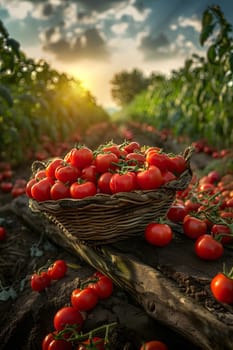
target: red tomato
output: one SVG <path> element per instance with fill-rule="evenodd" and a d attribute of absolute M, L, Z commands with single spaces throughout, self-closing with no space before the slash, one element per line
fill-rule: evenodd
<path fill-rule="evenodd" d="M 58 332 L 53 332 L 49 333 L 43 338 L 42 343 L 42 350 L 48 350 L 49 345 L 54 339 L 54 335 Z"/>
<path fill-rule="evenodd" d="M 75 182 L 80 175 L 80 171 L 75 167 L 71 165 L 61 165 L 57 167 L 55 171 L 55 178 L 60 181 L 64 183 L 71 183 Z"/>
<path fill-rule="evenodd" d="M 176 179 L 176 176 L 171 172 L 167 170 L 162 172 L 163 184 L 165 184 L 171 181 Z"/>
<path fill-rule="evenodd" d="M 65 261 L 61 259 L 58 260 L 57 260 L 51 265 L 50 265 L 47 272 L 50 277 L 52 280 L 56 280 L 60 279 L 64 277 L 67 271 L 67 265 Z"/>
<path fill-rule="evenodd" d="M 208 234 L 204 234 L 199 237 L 196 241 L 194 247 L 195 252 L 197 256 L 204 260 L 216 260 L 222 256 L 224 251 L 223 245 L 219 242 L 215 240 L 212 236 Z"/>
<path fill-rule="evenodd" d="M 121 150 L 120 150 L 118 145 L 114 144 L 112 145 L 106 146 L 102 148 L 102 151 L 106 153 L 108 152 L 116 154 L 117 157 L 120 157 L 121 153 Z"/>
<path fill-rule="evenodd" d="M 93 288 L 89 288 L 87 287 L 83 289 L 78 289 L 78 288 L 74 290 L 73 291 L 71 295 L 71 304 L 72 306 L 80 311 L 88 311 L 94 308 L 96 305 L 99 299 L 97 294 Z"/>
<path fill-rule="evenodd" d="M 50 350 L 72 350 L 73 348 L 72 343 L 62 339 L 55 339 L 57 340 L 52 340 L 49 345 L 47 349 Z"/>
<path fill-rule="evenodd" d="M 82 169 L 81 175 L 80 177 L 85 180 L 88 181 L 90 181 L 96 183 L 97 177 L 97 172 L 96 167 L 95 165 L 91 165 Z"/>
<path fill-rule="evenodd" d="M 125 161 L 126 159 L 128 165 L 133 166 L 140 166 L 144 164 L 146 159 L 145 155 L 141 153 L 131 152 L 133 153 L 128 153 L 125 158 Z"/>
<path fill-rule="evenodd" d="M 226 200 L 226 208 L 233 208 L 233 198 L 228 198 L 230 199 Z"/>
<path fill-rule="evenodd" d="M 27 182 L 25 190 L 26 194 L 29 198 L 33 198 L 31 193 L 31 189 L 34 184 L 38 182 L 35 180 L 37 179 L 33 178 L 31 179 Z"/>
<path fill-rule="evenodd" d="M 105 299 L 111 296 L 113 292 L 113 284 L 112 280 L 108 277 L 103 275 L 98 277 L 98 276 L 95 275 L 94 277 L 97 278 L 97 281 L 89 284 L 88 287 L 94 289 L 100 300 L 101 299 Z"/>
<path fill-rule="evenodd" d="M 34 178 L 38 181 L 44 178 L 46 178 L 46 173 L 45 169 L 41 170 L 38 170 L 35 174 Z"/>
<path fill-rule="evenodd" d="M 92 182 L 88 181 L 80 184 L 76 182 L 74 182 L 70 187 L 70 193 L 72 198 L 77 199 L 81 199 L 86 197 L 93 196 L 97 193 L 97 189 L 95 184 Z"/>
<path fill-rule="evenodd" d="M 155 151 L 149 151 L 146 156 L 146 161 L 149 165 L 153 165 L 159 168 L 162 172 L 168 170 L 169 170 L 170 166 L 169 167 L 170 162 L 170 158 L 169 157 L 166 153 L 162 153 Z"/>
<path fill-rule="evenodd" d="M 86 350 L 90 349 L 101 350 L 105 350 L 105 346 L 104 339 L 99 337 L 93 337 L 93 338 L 83 341 L 82 342 L 82 343 L 78 345 L 77 350 Z"/>
<path fill-rule="evenodd" d="M 155 166 L 150 166 L 148 169 L 140 171 L 137 174 L 137 183 L 139 188 L 143 190 L 148 190 L 155 189 L 159 187 L 163 184 L 163 178 L 161 172 L 159 168 Z"/>
<path fill-rule="evenodd" d="M 115 153 L 98 153 L 95 159 L 95 163 L 96 169 L 98 173 L 103 173 L 107 172 L 112 169 L 116 169 L 116 165 L 114 165 L 119 162 L 119 158 L 117 157 Z M 114 162 L 115 164 L 113 164 Z"/>
<path fill-rule="evenodd" d="M 51 198 L 50 194 L 51 184 L 49 178 L 45 178 L 35 183 L 31 188 L 31 194 L 33 198 L 34 199 L 38 201 L 43 201 L 52 199 Z"/>
<path fill-rule="evenodd" d="M 71 197 L 70 192 L 70 187 L 61 181 L 57 180 L 52 186 L 50 190 L 50 195 L 52 200 L 58 200 L 64 198 L 69 198 Z"/>
<path fill-rule="evenodd" d="M 1 181 L 0 188 L 2 191 L 2 192 L 7 193 L 11 192 L 11 191 L 13 187 L 13 183 L 8 181 L 3 181 L 2 183 Z"/>
<path fill-rule="evenodd" d="M 135 176 L 134 178 L 134 173 L 128 172 L 124 174 L 117 173 L 113 174 L 110 180 L 110 181 L 109 185 L 112 193 L 123 192 L 129 192 L 135 189 L 136 181 Z"/>
<path fill-rule="evenodd" d="M 168 245 L 172 239 L 173 235 L 172 230 L 170 226 L 166 224 L 156 223 L 149 223 L 146 227 L 144 235 L 147 242 L 153 245 L 161 247 Z"/>
<path fill-rule="evenodd" d="M 211 229 L 211 233 L 214 237 L 221 236 L 220 239 L 220 240 L 222 244 L 226 244 L 232 241 L 233 239 L 233 234 L 231 234 L 230 226 L 229 228 L 228 226 L 221 224 L 214 224 Z"/>
<path fill-rule="evenodd" d="M 64 329 L 66 325 L 73 325 L 77 326 L 77 331 L 79 331 L 81 329 L 84 322 L 82 315 L 79 310 L 76 309 L 70 306 L 65 306 L 57 311 L 54 317 L 53 322 L 55 330 L 60 331 Z"/>
<path fill-rule="evenodd" d="M 207 174 L 208 180 L 209 178 L 210 183 L 215 183 L 220 180 L 220 174 L 216 171 L 214 170 L 210 172 Z"/>
<path fill-rule="evenodd" d="M 186 162 L 183 156 L 181 155 L 176 155 L 178 156 L 170 157 L 170 161 L 168 170 L 172 171 L 173 172 L 177 175 L 180 175 L 186 168 Z"/>
<path fill-rule="evenodd" d="M 6 229 L 2 226 L 0 226 L 0 241 L 4 240 L 6 237 Z"/>
<path fill-rule="evenodd" d="M 167 213 L 167 218 L 173 222 L 183 222 L 184 217 L 188 214 L 187 210 L 185 206 L 181 204 L 173 204 L 169 209 Z"/>
<path fill-rule="evenodd" d="M 153 340 L 151 341 L 145 342 L 140 348 L 140 350 L 168 350 L 168 348 L 164 343 L 160 341 Z"/>
<path fill-rule="evenodd" d="M 186 208 L 188 212 L 196 212 L 200 206 L 200 203 L 197 202 L 191 199 L 187 199 L 184 203 Z"/>
<path fill-rule="evenodd" d="M 229 304 L 233 304 L 233 279 L 229 277 L 223 273 L 218 273 L 211 281 L 210 285 L 211 291 L 213 295 L 219 302 Z"/>
<path fill-rule="evenodd" d="M 64 157 L 65 160 L 70 163 L 77 168 L 82 169 L 92 164 L 94 158 L 92 150 L 85 146 L 78 148 L 74 148 L 70 151 L 68 155 Z"/>
<path fill-rule="evenodd" d="M 15 198 L 22 195 L 25 194 L 25 188 L 21 187 L 13 186 L 12 190 L 11 191 L 12 198 L 13 197 Z"/>
<path fill-rule="evenodd" d="M 137 150 L 140 150 L 141 147 L 139 143 L 135 141 L 133 141 L 129 143 L 123 147 L 123 151 L 124 149 L 127 153 L 131 153 Z"/>
<path fill-rule="evenodd" d="M 31 276 L 31 282 L 30 280 L 31 288 L 35 291 L 36 291 L 40 292 L 49 286 L 51 282 L 51 278 L 49 277 L 48 273 L 44 271 L 38 274 L 36 273 Z"/>
<path fill-rule="evenodd" d="M 188 215 L 186 215 L 183 220 L 183 228 L 184 234 L 188 237 L 192 239 L 197 239 L 198 237 L 207 233 L 207 225 L 205 221 L 195 217 Z"/>
<path fill-rule="evenodd" d="M 54 159 L 49 163 L 48 164 L 46 167 L 45 172 L 46 172 L 46 176 L 51 178 L 54 179 L 55 179 L 55 171 L 57 167 L 62 165 L 64 162 L 64 160 L 60 158 L 55 158 L 57 159 Z"/>
<path fill-rule="evenodd" d="M 100 192 L 108 194 L 112 194 L 112 192 L 110 188 L 110 180 L 113 175 L 111 172 L 106 172 L 102 174 L 101 174 L 98 180 L 97 185 L 100 191 Z"/>

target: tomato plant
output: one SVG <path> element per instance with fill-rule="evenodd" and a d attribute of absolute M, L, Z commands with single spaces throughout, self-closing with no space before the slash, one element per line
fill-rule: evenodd
<path fill-rule="evenodd" d="M 150 340 L 152 341 L 148 341 L 143 344 L 140 348 L 140 350 L 168 350 L 168 348 L 165 343 L 162 342 L 157 340 Z"/>
<path fill-rule="evenodd" d="M 78 332 L 81 329 L 84 322 L 84 320 L 80 311 L 71 306 L 65 306 L 57 311 L 54 317 L 53 322 L 55 330 L 60 331 L 64 329 L 66 325 L 75 325 Z"/>
<path fill-rule="evenodd" d="M 53 264 L 52 263 L 49 267 L 47 271 L 47 272 L 49 276 L 52 280 L 58 280 L 64 277 L 67 271 L 67 265 L 65 261 L 61 259 L 58 259 L 60 260 L 56 260 Z"/>
<path fill-rule="evenodd" d="M 203 234 L 195 241 L 194 248 L 195 252 L 197 256 L 204 260 L 216 260 L 222 256 L 224 251 L 224 249 L 222 243 L 213 238 L 210 234 Z"/>
<path fill-rule="evenodd" d="M 229 274 L 223 273 L 221 272 L 214 276 L 211 281 L 210 286 L 211 291 L 216 300 L 217 300 L 222 303 L 231 304 L 233 304 L 233 268 L 232 270 Z"/>
<path fill-rule="evenodd" d="M 173 235 L 171 227 L 167 224 L 157 223 L 150 223 L 146 226 L 145 230 L 144 235 L 147 242 L 153 245 L 161 247 L 168 245 L 172 239 Z"/>
<path fill-rule="evenodd" d="M 71 296 L 71 304 L 74 308 L 79 310 L 82 311 L 88 311 L 92 309 L 96 306 L 97 303 L 99 298 L 96 292 L 93 288 L 89 288 L 87 287 L 83 289 L 79 289 L 79 288 L 73 290 Z"/>

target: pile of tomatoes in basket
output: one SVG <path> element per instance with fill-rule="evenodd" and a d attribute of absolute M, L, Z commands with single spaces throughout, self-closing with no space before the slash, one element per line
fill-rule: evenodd
<path fill-rule="evenodd" d="M 186 168 L 186 162 L 183 155 L 171 155 L 164 152 L 159 147 L 151 147 L 141 146 L 137 141 L 132 141 L 120 144 L 110 143 L 101 145 L 94 151 L 84 145 L 77 146 L 68 151 L 63 158 L 55 158 L 45 164 L 43 168 L 39 168 L 28 182 L 26 188 L 26 193 L 29 197 L 38 201 L 55 200 L 66 198 L 80 199 L 102 193 L 111 195 L 120 192 L 128 192 L 136 190 L 151 190 L 156 189 L 168 182 L 177 178 Z"/>

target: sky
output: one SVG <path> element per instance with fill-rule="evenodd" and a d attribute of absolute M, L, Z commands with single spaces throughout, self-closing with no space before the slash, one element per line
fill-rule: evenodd
<path fill-rule="evenodd" d="M 0 18 L 11 36 L 20 43 L 22 51 L 29 57 L 35 59 L 45 59 L 52 67 L 60 72 L 64 72 L 82 81 L 83 86 L 90 91 L 96 99 L 97 103 L 106 108 L 116 108 L 115 103 L 111 96 L 111 80 L 115 74 L 124 70 L 131 72 L 134 68 L 140 69 L 146 77 L 153 72 L 162 73 L 168 76 L 172 70 L 178 69 L 184 65 L 185 59 L 194 53 L 203 54 L 205 49 L 199 45 L 199 35 L 201 28 L 201 19 L 203 11 L 209 6 L 215 4 L 219 5 L 227 20 L 233 25 L 233 0 L 219 0 L 215 2 L 207 0 L 30 0 L 0 0 Z"/>

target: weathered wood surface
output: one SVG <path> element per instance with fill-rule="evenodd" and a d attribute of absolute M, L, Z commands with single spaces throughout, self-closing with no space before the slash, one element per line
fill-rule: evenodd
<path fill-rule="evenodd" d="M 146 243 L 143 239 L 127 240 L 109 245 L 95 247 L 90 247 L 81 243 L 73 236 L 66 237 L 57 227 L 47 221 L 44 217 L 33 214 L 28 207 L 26 198 L 22 197 L 13 202 L 11 209 L 18 215 L 30 226 L 44 230 L 49 239 L 70 252 L 79 256 L 89 265 L 111 277 L 116 284 L 133 296 L 149 315 L 181 334 L 204 350 L 233 350 L 233 307 L 216 302 L 212 296 L 209 287 L 210 280 L 216 273 L 222 270 L 223 262 L 230 268 L 233 263 L 233 252 L 226 249 L 223 258 L 213 262 L 202 261 L 195 256 L 193 249 L 193 242 L 183 236 L 179 226 L 174 226 L 175 235 L 171 244 L 163 248 L 155 248 Z"/>

